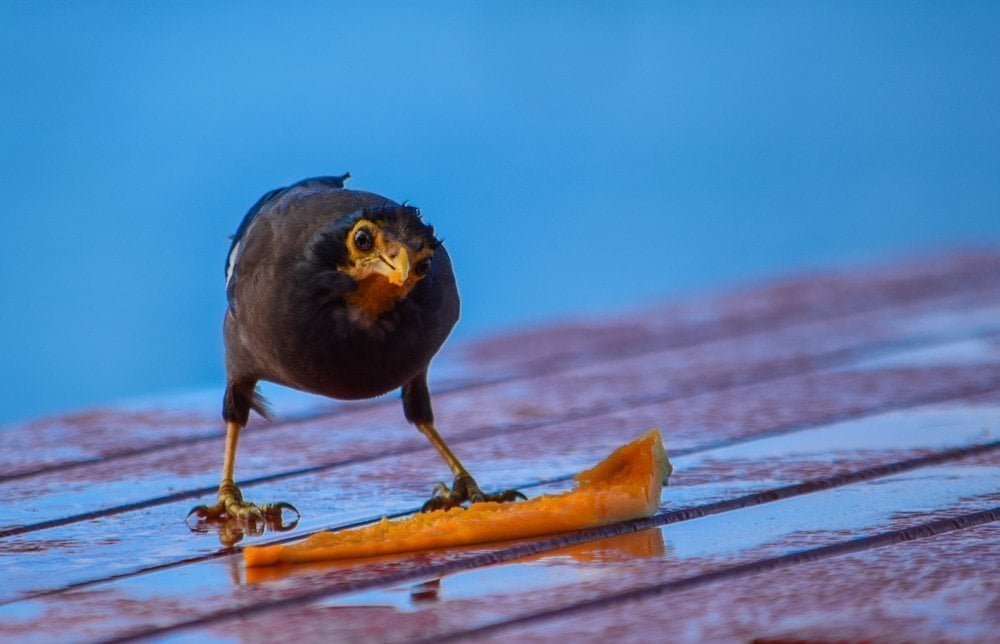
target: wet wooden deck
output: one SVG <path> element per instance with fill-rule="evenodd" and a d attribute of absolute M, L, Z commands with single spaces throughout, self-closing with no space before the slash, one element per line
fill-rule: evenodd
<path fill-rule="evenodd" d="M 0 639 L 15 641 L 155 639 L 280 641 L 549 640 L 728 640 L 771 639 L 996 640 L 1000 625 L 1000 252 L 947 255 L 817 275 L 688 300 L 617 317 L 586 320 L 450 347 L 435 363 L 435 402 L 442 432 L 486 488 L 519 487 L 530 495 L 567 488 L 567 477 L 653 425 L 662 428 L 676 471 L 656 517 L 559 537 L 345 563 L 245 570 L 238 552 L 221 548 L 216 534 L 190 532 L 183 520 L 188 508 L 213 497 L 223 448 L 218 390 L 121 406 L 0 429 Z M 236 472 L 250 498 L 291 500 L 304 515 L 294 532 L 247 539 L 235 546 L 273 542 L 415 510 L 446 471 L 433 450 L 404 421 L 396 398 L 348 405 L 273 389 L 278 423 L 252 422 L 241 442 Z"/>

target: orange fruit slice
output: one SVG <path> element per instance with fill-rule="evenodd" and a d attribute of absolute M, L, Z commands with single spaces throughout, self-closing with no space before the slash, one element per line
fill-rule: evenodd
<path fill-rule="evenodd" d="M 658 430 L 654 429 L 632 442 L 620 447 L 600 463 L 574 477 L 579 486 L 563 494 L 545 495 L 525 501 L 504 504 L 487 502 L 473 504 L 468 509 L 452 508 L 390 521 L 386 518 L 375 524 L 343 531 L 317 533 L 298 543 L 244 548 L 245 566 L 252 567 L 286 563 L 355 558 L 426 550 L 532 537 L 596 527 L 653 515 L 658 510 L 662 488 L 672 471 Z"/>

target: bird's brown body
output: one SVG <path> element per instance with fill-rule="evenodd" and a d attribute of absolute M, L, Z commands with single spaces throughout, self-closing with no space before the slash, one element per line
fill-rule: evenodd
<path fill-rule="evenodd" d="M 345 298 L 354 285 L 335 272 L 335 263 L 314 255 L 311 249 L 344 218 L 368 208 L 401 208 L 398 204 L 372 193 L 330 188 L 318 190 L 308 186 L 292 188 L 256 217 L 241 241 L 228 288 L 230 303 L 224 323 L 228 380 L 243 389 L 261 379 L 313 393 L 341 399 L 367 399 L 397 389 L 426 372 L 430 362 L 447 337 L 459 317 L 459 299 L 449 256 L 442 246 L 435 251 L 431 271 L 394 308 L 369 321 L 361 311 L 353 313 Z"/>
<path fill-rule="evenodd" d="M 280 526 L 282 509 L 295 509 L 285 503 L 258 506 L 244 501 L 233 479 L 238 437 L 252 409 L 267 416 L 266 405 L 255 391 L 262 379 L 331 398 L 363 400 L 401 388 L 404 414 L 440 453 L 456 477 L 451 489 L 439 484 L 426 510 L 485 500 L 508 501 L 523 497 L 514 490 L 486 496 L 435 430 L 427 377 L 428 366 L 459 318 L 459 298 L 450 258 L 431 228 L 423 222 L 418 210 L 371 193 L 343 189 L 344 176 L 309 179 L 265 195 L 249 210 L 234 237 L 227 262 L 226 285 L 229 304 L 224 321 L 227 384 L 222 414 L 227 424 L 227 440 L 218 503 L 191 511 L 207 520 L 276 521 Z"/>

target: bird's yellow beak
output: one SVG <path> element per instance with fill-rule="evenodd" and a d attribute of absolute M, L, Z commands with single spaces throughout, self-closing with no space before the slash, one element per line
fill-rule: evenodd
<path fill-rule="evenodd" d="M 401 244 L 392 242 L 386 245 L 385 252 L 381 253 L 372 268 L 373 271 L 384 276 L 392 285 L 401 286 L 407 282 L 410 272 L 409 252 L 406 247 Z"/>

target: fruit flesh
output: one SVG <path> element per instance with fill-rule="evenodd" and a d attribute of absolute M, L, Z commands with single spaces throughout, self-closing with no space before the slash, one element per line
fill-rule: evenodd
<path fill-rule="evenodd" d="M 456 508 L 441 510 L 392 521 L 384 518 L 378 523 L 351 530 L 316 533 L 300 543 L 244 548 L 244 562 L 249 567 L 287 563 L 356 558 L 476 544 L 539 536 L 590 528 L 653 515 L 658 509 L 662 487 L 672 471 L 658 430 L 654 429 L 632 442 L 618 448 L 606 459 L 574 477 L 579 487 L 561 494 L 542 496 L 522 502 L 506 504 L 487 502 L 473 504 L 468 509 Z"/>

